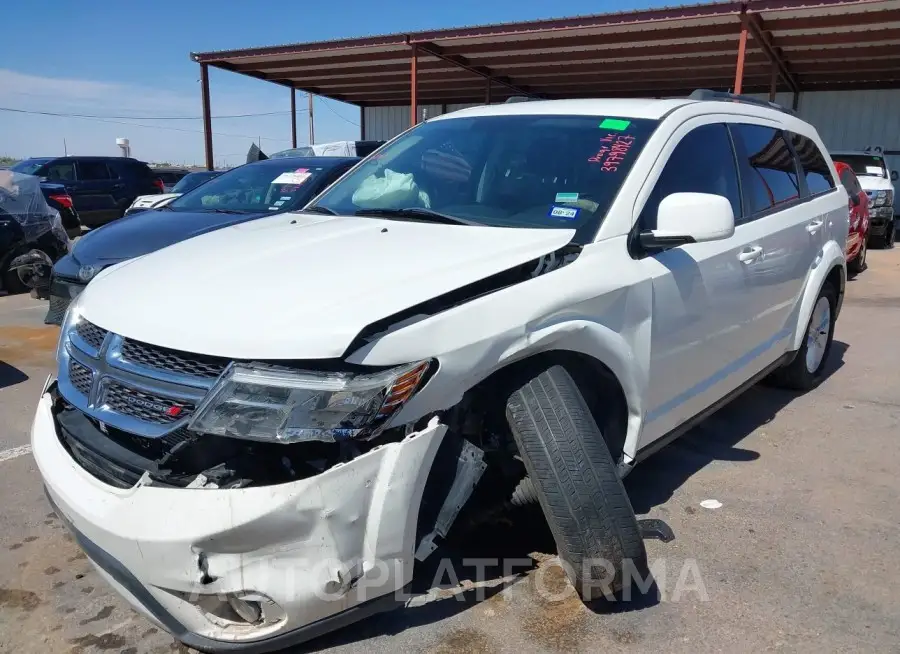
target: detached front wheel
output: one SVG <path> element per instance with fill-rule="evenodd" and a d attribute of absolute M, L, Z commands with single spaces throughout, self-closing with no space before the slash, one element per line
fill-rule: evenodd
<path fill-rule="evenodd" d="M 636 517 L 604 439 L 575 382 L 563 367 L 557 365 L 542 371 L 509 397 L 506 408 L 507 420 L 535 490 L 571 582 L 586 601 L 619 591 L 626 581 L 629 568 L 642 574 L 646 567 L 646 553 Z"/>

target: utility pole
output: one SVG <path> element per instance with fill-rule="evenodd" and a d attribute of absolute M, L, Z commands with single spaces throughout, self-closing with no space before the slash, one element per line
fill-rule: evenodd
<path fill-rule="evenodd" d="M 314 145 L 314 126 L 313 103 L 313 95 L 310 93 L 308 93 L 308 113 L 309 135 L 309 145 Z"/>

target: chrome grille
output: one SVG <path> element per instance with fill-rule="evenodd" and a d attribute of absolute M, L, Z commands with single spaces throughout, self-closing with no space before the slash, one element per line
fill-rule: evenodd
<path fill-rule="evenodd" d="M 127 339 L 86 322 L 61 335 L 58 387 L 63 397 L 78 410 L 111 430 L 116 429 L 144 439 L 162 439 L 186 427 L 196 408 L 215 384 L 218 376 L 230 363 L 228 359 L 186 353 Z"/>
<path fill-rule="evenodd" d="M 69 376 L 72 386 L 83 395 L 87 397 L 90 393 L 92 382 L 92 371 L 74 360 L 70 360 L 69 365 Z"/>
<path fill-rule="evenodd" d="M 145 366 L 172 373 L 212 379 L 216 378 L 223 372 L 231 361 L 223 358 L 183 352 L 148 344 L 127 338 L 122 345 L 121 355 L 123 359 L 135 364 Z"/>
<path fill-rule="evenodd" d="M 100 348 L 108 331 L 101 328 L 87 321 L 82 321 L 77 324 L 76 330 L 81 339 L 92 347 L 96 349 Z"/>
<path fill-rule="evenodd" d="M 180 402 L 153 394 L 137 390 L 112 381 L 106 387 L 103 403 L 114 412 L 134 418 L 141 421 L 157 424 L 172 424 L 190 416 L 194 408 L 194 404 Z M 178 411 L 171 415 L 168 411 L 177 407 Z"/>

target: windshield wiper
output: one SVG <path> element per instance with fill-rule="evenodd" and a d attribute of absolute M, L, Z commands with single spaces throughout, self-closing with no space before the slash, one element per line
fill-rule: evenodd
<path fill-rule="evenodd" d="M 329 215 L 339 215 L 335 211 L 327 207 L 318 205 L 314 205 L 301 210 L 301 213 L 315 213 Z"/>
<path fill-rule="evenodd" d="M 210 210 L 217 213 L 230 214 L 243 214 L 248 212 L 240 210 L 231 209 L 217 208 Z"/>
<path fill-rule="evenodd" d="M 354 215 L 359 216 L 365 216 L 419 220 L 425 222 L 430 222 L 442 224 L 467 225 L 480 225 L 480 223 L 438 212 L 424 208 L 416 208 L 389 209 L 382 208 L 374 209 L 363 209 L 356 211 Z"/>

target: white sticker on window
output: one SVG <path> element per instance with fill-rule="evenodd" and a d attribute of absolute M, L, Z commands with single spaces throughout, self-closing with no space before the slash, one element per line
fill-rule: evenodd
<path fill-rule="evenodd" d="M 883 175 L 883 169 L 879 166 L 866 166 L 866 173 L 870 174 Z"/>
<path fill-rule="evenodd" d="M 289 184 L 298 185 L 302 184 L 310 178 L 312 173 L 306 172 L 302 173 L 292 172 L 286 172 L 281 174 L 272 181 L 271 184 Z"/>

